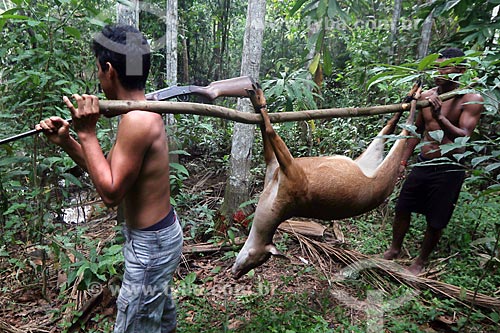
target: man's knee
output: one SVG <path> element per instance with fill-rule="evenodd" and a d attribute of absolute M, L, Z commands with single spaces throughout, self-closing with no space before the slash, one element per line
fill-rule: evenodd
<path fill-rule="evenodd" d="M 402 210 L 396 210 L 395 213 L 394 219 L 396 223 L 399 222 L 409 222 L 411 218 L 411 213 L 410 211 Z"/>

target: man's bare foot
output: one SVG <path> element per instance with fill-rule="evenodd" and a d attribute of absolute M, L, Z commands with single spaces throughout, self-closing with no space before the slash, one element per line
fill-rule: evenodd
<path fill-rule="evenodd" d="M 408 269 L 409 273 L 410 273 L 415 276 L 418 276 L 422 271 L 425 265 L 425 264 L 418 259 L 416 259 L 410 266 Z"/>
<path fill-rule="evenodd" d="M 400 250 L 393 249 L 392 247 L 390 248 L 384 252 L 383 258 L 387 260 L 392 260 L 396 258 L 400 255 Z"/>

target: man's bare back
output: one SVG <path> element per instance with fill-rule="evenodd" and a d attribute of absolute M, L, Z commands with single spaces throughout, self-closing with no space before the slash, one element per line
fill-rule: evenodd
<path fill-rule="evenodd" d="M 130 160 L 117 163 L 129 163 L 136 166 L 138 173 L 124 197 L 125 219 L 129 227 L 139 229 L 146 228 L 154 224 L 166 216 L 170 210 L 170 187 L 165 185 L 169 183 L 169 168 L 168 147 L 166 135 L 162 117 L 154 113 L 143 111 L 134 111 L 122 116 L 120 123 L 116 142 L 107 158 L 112 165 L 116 150 L 121 150 L 119 160 L 123 156 Z M 127 147 L 133 147 L 140 151 L 123 151 Z M 134 140 L 141 141 L 140 145 L 130 143 Z M 142 157 L 142 164 L 137 166 L 140 161 L 133 159 Z"/>

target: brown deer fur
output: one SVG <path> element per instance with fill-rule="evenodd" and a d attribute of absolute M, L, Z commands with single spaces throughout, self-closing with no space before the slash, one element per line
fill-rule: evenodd
<path fill-rule="evenodd" d="M 304 217 L 328 220 L 355 216 L 373 209 L 382 203 L 392 192 L 398 177 L 400 163 L 408 132 L 404 129 L 384 160 L 383 156 L 385 139 L 381 136 L 393 133 L 402 113 L 395 114 L 362 155 L 355 160 L 342 156 L 293 158 L 286 145 L 274 130 L 268 116 L 265 99 L 262 90 L 254 85 L 254 90 L 250 92 L 250 97 L 255 109 L 261 112 L 264 122 L 261 126 L 266 166 L 265 186 L 257 205 L 250 233 L 232 268 L 232 273 L 237 278 L 268 260 L 271 255 L 280 255 L 272 242 L 277 226 L 290 217 Z M 415 113 L 415 100 L 406 124 L 413 124 Z"/>

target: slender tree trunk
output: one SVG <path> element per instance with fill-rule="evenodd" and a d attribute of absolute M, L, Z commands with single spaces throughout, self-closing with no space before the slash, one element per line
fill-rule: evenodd
<path fill-rule="evenodd" d="M 177 50 L 178 28 L 178 0 L 166 0 L 166 43 L 165 47 L 166 65 L 166 82 L 167 86 L 177 85 L 177 65 L 178 59 Z"/>
<path fill-rule="evenodd" d="M 399 21 L 401 17 L 402 7 L 402 0 L 395 0 L 394 2 L 394 6 L 393 15 L 391 23 L 391 35 L 390 42 L 389 59 L 389 63 L 396 63 L 395 58 L 396 49 L 398 36 Z"/>
<path fill-rule="evenodd" d="M 116 9 L 117 13 L 117 23 L 119 24 L 130 25 L 139 28 L 139 12 L 140 14 L 139 1 L 137 0 L 131 0 L 128 6 L 117 1 Z M 125 224 L 124 206 L 120 204 L 117 210 L 117 221 L 118 225 Z"/>
<path fill-rule="evenodd" d="M 430 42 L 431 38 L 433 19 L 434 10 L 432 10 L 425 20 L 422 26 L 421 39 L 418 46 L 418 58 L 421 59 L 425 57 L 427 55 Z"/>
<path fill-rule="evenodd" d="M 182 38 L 181 36 L 182 44 L 182 52 L 183 64 L 182 62 L 183 70 L 182 76 L 183 78 L 183 82 L 187 84 L 189 80 L 189 60 L 188 47 L 187 38 L 183 36 Z"/>
<path fill-rule="evenodd" d="M 166 5 L 166 39 L 165 43 L 166 71 L 166 85 L 169 86 L 177 85 L 177 76 L 178 54 L 177 50 L 178 30 L 178 0 L 167 0 Z M 174 115 L 170 114 L 166 116 L 166 123 L 170 131 L 169 136 L 170 137 L 169 144 L 171 151 L 178 149 L 177 141 L 176 122 Z M 179 159 L 178 154 L 170 154 L 170 161 L 178 163 Z"/>
<path fill-rule="evenodd" d="M 137 28 L 139 27 L 139 11 L 140 13 L 139 4 L 140 2 L 137 0 L 131 0 L 128 6 L 117 1 L 116 10 L 117 8 L 117 23 L 120 24 L 131 25 Z"/>
<path fill-rule="evenodd" d="M 246 124 L 236 123 L 234 127 L 232 142 L 229 177 L 226 188 L 222 210 L 228 221 L 232 221 L 232 216 L 238 209 L 241 204 L 249 199 L 250 175 L 251 158 L 255 132 L 255 126 Z M 258 81 L 262 52 L 262 46 L 265 22 L 266 0 L 248 0 L 247 17 L 242 54 L 241 75 L 247 75 Z M 249 99 L 239 99 L 237 105 L 237 110 L 244 112 L 254 112 Z"/>

